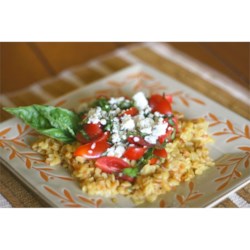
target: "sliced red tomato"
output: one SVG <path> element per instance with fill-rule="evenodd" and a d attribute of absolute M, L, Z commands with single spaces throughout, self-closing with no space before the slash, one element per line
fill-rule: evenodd
<path fill-rule="evenodd" d="M 89 139 L 85 138 L 79 131 L 76 135 L 76 137 L 77 141 L 81 143 L 81 144 L 85 144 L 89 142 Z"/>
<path fill-rule="evenodd" d="M 155 157 L 154 157 L 149 160 L 149 164 L 153 165 L 157 163 L 156 162 L 159 160 Z"/>
<path fill-rule="evenodd" d="M 160 157 L 165 158 L 167 157 L 167 151 L 164 149 L 154 149 L 153 154 Z"/>
<path fill-rule="evenodd" d="M 134 116 L 138 114 L 138 109 L 136 107 L 132 107 L 122 112 L 120 116 L 127 114 L 128 115 Z"/>
<path fill-rule="evenodd" d="M 155 94 L 151 96 L 149 100 L 149 104 L 152 109 L 153 112 L 159 112 L 163 114 L 172 113 L 172 109 L 169 101 L 163 96 L 158 94 Z M 168 99 L 170 99 L 169 97 Z"/>
<path fill-rule="evenodd" d="M 77 148 L 75 152 L 74 151 L 74 156 L 80 156 L 84 157 L 88 159 L 94 159 L 100 157 L 102 153 L 104 153 L 110 146 L 110 145 L 107 141 L 109 134 L 108 132 L 104 132 L 102 136 L 97 139 L 83 145 Z"/>
<path fill-rule="evenodd" d="M 153 145 L 144 140 L 142 137 L 136 136 L 135 137 L 139 139 L 139 140 L 135 142 L 134 139 L 134 137 L 132 136 L 130 137 L 128 137 L 127 140 L 129 143 L 141 146 L 152 147 Z"/>
<path fill-rule="evenodd" d="M 173 97 L 170 95 L 165 95 L 164 97 L 171 105 L 173 101 Z"/>
<path fill-rule="evenodd" d="M 130 160 L 137 160 L 141 158 L 147 149 L 143 147 L 128 147 L 125 152 L 123 156 L 124 157 Z"/>
<path fill-rule="evenodd" d="M 175 127 L 177 133 L 178 131 L 178 121 L 177 117 L 174 116 L 172 119 L 175 124 Z"/>
<path fill-rule="evenodd" d="M 89 138 L 84 137 L 81 132 L 79 132 L 76 134 L 76 138 L 80 143 L 85 144 L 89 142 L 91 142 L 96 139 L 102 136 L 104 132 L 102 130 L 101 125 L 100 123 L 96 124 L 90 123 L 92 124 L 85 124 L 83 125 L 83 129 Z"/>
<path fill-rule="evenodd" d="M 89 124 L 85 124 L 83 127 L 84 130 L 90 138 L 91 139 L 98 137 L 103 134 L 103 131 L 101 127 L 101 124 L 99 123 L 97 124 L 91 123 Z"/>
<path fill-rule="evenodd" d="M 102 157 L 98 159 L 97 159 L 95 163 L 96 167 L 100 168 L 103 172 L 110 173 L 117 173 L 121 171 L 123 170 L 121 169 L 128 168 L 129 166 L 129 164 L 123 160 L 119 158 L 115 157 L 107 156 L 103 157 Z"/>
<path fill-rule="evenodd" d="M 166 139 L 170 137 L 173 131 L 171 130 L 167 130 L 167 132 L 165 134 L 158 137 L 158 140 L 160 144 L 164 143 Z"/>

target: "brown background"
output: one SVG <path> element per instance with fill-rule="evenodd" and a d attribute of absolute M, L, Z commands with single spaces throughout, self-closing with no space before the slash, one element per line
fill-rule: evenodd
<path fill-rule="evenodd" d="M 34 82 L 55 75 L 64 69 L 74 65 L 81 64 L 89 60 L 108 53 L 120 47 L 133 44 L 128 42 L 124 43 L 115 42 L 105 43 L 84 43 L 38 42 L 22 42 L 18 43 L 1 43 L 1 92 L 4 93 L 22 89 L 24 87 L 28 86 Z M 185 43 L 174 43 L 169 43 L 179 50 L 184 52 L 196 59 L 204 63 L 209 65 L 249 89 L 250 74 L 249 76 L 249 65 L 250 43 L 203 43 L 199 42 Z"/>

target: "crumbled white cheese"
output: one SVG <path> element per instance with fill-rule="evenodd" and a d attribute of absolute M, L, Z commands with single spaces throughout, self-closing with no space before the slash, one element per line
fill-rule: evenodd
<path fill-rule="evenodd" d="M 146 136 L 144 138 L 148 143 L 152 144 L 156 144 L 157 140 L 157 137 L 150 135 Z"/>
<path fill-rule="evenodd" d="M 116 143 L 121 141 L 121 139 L 118 133 L 115 133 L 111 135 L 112 143 Z"/>
<path fill-rule="evenodd" d="M 131 116 L 129 115 L 124 115 L 122 118 L 121 125 L 121 129 L 130 131 L 134 129 L 135 127 L 135 123 Z"/>
<path fill-rule="evenodd" d="M 145 134 L 151 134 L 152 132 L 152 128 L 151 127 L 148 127 L 140 129 L 141 132 Z"/>
<path fill-rule="evenodd" d="M 102 117 L 105 117 L 107 112 L 102 110 L 99 106 L 95 108 L 91 108 L 88 113 L 87 115 L 88 117 L 88 123 L 92 123 L 96 124 L 100 122 L 100 119 L 102 119 Z"/>
<path fill-rule="evenodd" d="M 122 145 L 118 145 L 115 150 L 115 154 L 117 157 L 121 157 L 124 153 L 125 151 L 125 147 Z"/>
<path fill-rule="evenodd" d="M 142 110 L 148 107 L 148 101 L 143 92 L 139 92 L 137 93 L 132 97 L 135 102 L 135 106 L 140 110 Z"/>
<path fill-rule="evenodd" d="M 117 144 L 119 145 L 114 145 L 111 147 L 107 149 L 107 156 L 112 156 L 119 157 L 119 158 L 123 156 L 121 155 L 123 155 L 125 151 L 125 147 L 121 144 Z"/>
<path fill-rule="evenodd" d="M 160 113 L 156 111 L 155 113 L 154 111 L 154 115 L 157 117 L 161 116 L 161 114 Z"/>
<path fill-rule="evenodd" d="M 91 146 L 92 151 L 94 148 L 95 150 L 96 145 L 95 141 Z"/>
<path fill-rule="evenodd" d="M 123 100 L 124 102 L 125 97 L 119 97 L 117 98 L 111 97 L 109 101 L 109 104 L 113 105 L 114 104 L 118 104 L 122 102 Z"/>
<path fill-rule="evenodd" d="M 158 137 L 165 134 L 168 126 L 168 123 L 159 123 L 161 124 L 154 125 L 153 129 L 152 130 L 152 135 Z"/>
<path fill-rule="evenodd" d="M 128 137 L 124 134 L 125 135 L 121 135 L 121 138 L 124 140 L 128 139 L 126 138 Z"/>
<path fill-rule="evenodd" d="M 133 138 L 134 142 L 139 142 L 141 140 L 137 137 L 135 137 Z"/>
<path fill-rule="evenodd" d="M 88 150 L 89 155 L 90 154 L 93 154 L 93 150 Z"/>
<path fill-rule="evenodd" d="M 100 122 L 102 125 L 106 125 L 107 123 L 106 119 L 101 119 Z"/>
<path fill-rule="evenodd" d="M 143 92 L 138 92 L 132 97 L 134 101 L 135 105 L 139 111 L 137 115 L 133 116 L 126 114 L 118 116 L 122 110 L 118 107 L 120 103 L 125 101 L 130 102 L 123 97 L 114 98 L 110 98 L 108 101 L 110 106 L 109 112 L 101 109 L 101 107 L 91 108 L 90 109 L 87 114 L 88 121 L 86 122 L 95 124 L 99 123 L 105 125 L 109 122 L 111 122 L 110 131 L 111 141 L 113 145 L 106 152 L 108 156 L 122 157 L 127 147 L 127 141 L 126 141 L 129 136 L 128 131 L 134 131 L 136 130 L 146 135 L 144 138 L 148 143 L 152 144 L 156 144 L 158 137 L 165 134 L 167 130 L 171 129 L 166 121 L 164 121 L 164 115 L 158 112 L 151 113 L 152 111 L 148 103 L 148 101 Z M 136 136 L 132 136 L 135 143 L 140 141 L 140 135 Z M 93 149 L 94 150 L 96 146 L 94 142 L 89 151 L 90 155 Z M 130 146 L 135 146 L 134 144 L 130 144 Z"/>
<path fill-rule="evenodd" d="M 138 123 L 139 127 L 140 127 L 144 128 L 152 126 L 154 124 L 154 120 L 151 118 L 145 118 L 141 120 L 140 119 L 139 125 Z"/>

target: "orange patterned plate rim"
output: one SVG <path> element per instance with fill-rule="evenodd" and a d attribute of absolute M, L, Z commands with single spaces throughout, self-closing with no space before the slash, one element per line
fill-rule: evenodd
<path fill-rule="evenodd" d="M 154 203 L 146 203 L 138 207 L 210 207 L 215 205 L 232 192 L 237 190 L 250 181 L 250 125 L 249 121 L 224 107 L 184 84 L 144 64 L 136 64 L 88 85 L 80 88 L 49 103 L 49 104 L 74 109 L 83 102 L 89 101 L 99 95 L 107 94 L 111 96 L 130 95 L 137 91 L 143 91 L 147 95 L 159 92 L 165 92 L 174 95 L 173 108 L 183 113 L 188 118 L 204 117 L 209 123 L 209 132 L 215 140 L 215 144 L 210 147 L 210 155 L 216 162 L 216 166 L 206 171 L 203 175 L 196 177 L 188 183 L 184 183 L 171 192 L 161 196 Z M 75 180 L 71 177 L 69 172 L 60 166 L 50 167 L 44 163 L 42 157 L 31 150 L 30 144 L 36 138 L 36 133 L 18 119 L 14 118 L 0 124 L 0 150 L 1 160 L 16 176 L 53 207 L 85 207 L 89 208 L 108 207 L 136 207 L 128 198 L 118 197 L 115 203 L 112 199 L 95 196 L 90 196 L 83 193 Z"/>

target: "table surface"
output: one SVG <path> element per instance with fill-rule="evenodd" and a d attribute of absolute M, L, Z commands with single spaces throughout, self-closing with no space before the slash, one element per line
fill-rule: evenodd
<path fill-rule="evenodd" d="M 249 119 L 250 117 L 249 106 L 215 86 L 210 84 L 208 79 L 204 79 L 171 61 L 157 54 L 149 48 L 142 46 L 133 47 L 137 43 L 119 43 L 115 42 L 109 43 L 23 43 L 1 43 L 1 92 L 2 96 L 8 96 L 9 100 L 16 105 L 29 105 L 33 100 L 43 102 L 40 96 L 29 90 L 22 92 L 20 90 L 46 78 L 55 79 L 51 82 L 41 86 L 44 92 L 49 92 L 52 97 L 56 97 L 76 88 L 75 84 L 70 84 L 53 77 L 63 70 L 79 64 L 83 65 L 86 62 L 100 56 L 104 56 L 99 59 L 102 66 L 110 72 L 114 72 L 129 65 L 127 61 L 118 54 L 113 54 L 114 49 L 123 49 L 124 46 L 131 45 L 131 49 L 125 48 L 133 57 L 143 61 L 171 76 L 185 83 L 225 106 Z M 167 43 L 177 50 L 177 54 L 181 52 L 201 63 L 209 66 L 236 83 L 235 88 L 240 88 L 249 89 L 250 76 L 249 73 L 249 43 Z M 34 194 L 27 189 L 10 173 L 4 168 L 0 166 L 1 173 L 0 178 L 0 193 L 9 198 L 13 207 L 34 207 L 47 206 L 42 201 L 34 199 Z M 104 76 L 100 73 L 85 66 L 79 69 L 73 71 L 75 75 L 86 84 Z M 233 198 L 241 196 L 248 205 L 250 201 L 250 185 L 248 185 L 237 192 Z M 227 199 L 218 205 L 218 207 L 236 207 L 236 204 L 232 202 L 232 199 Z M 7 119 L 7 113 L 0 113 L 0 121 Z M 108 52 L 112 52 L 111 56 L 107 56 Z"/>
<path fill-rule="evenodd" d="M 86 62 L 89 60 L 108 53 L 118 48 L 136 43 L 122 43 L 118 42 L 102 43 L 83 43 L 33 42 L 21 42 L 19 43 L 1 43 L 1 91 L 4 93 L 21 89 L 39 80 L 56 75 L 62 70 L 78 64 Z M 183 43 L 185 42 L 175 43 L 169 43 L 177 49 L 206 64 L 234 80 L 240 85 L 249 88 L 250 80 L 249 67 L 250 43 L 218 43 L 197 42 Z"/>

